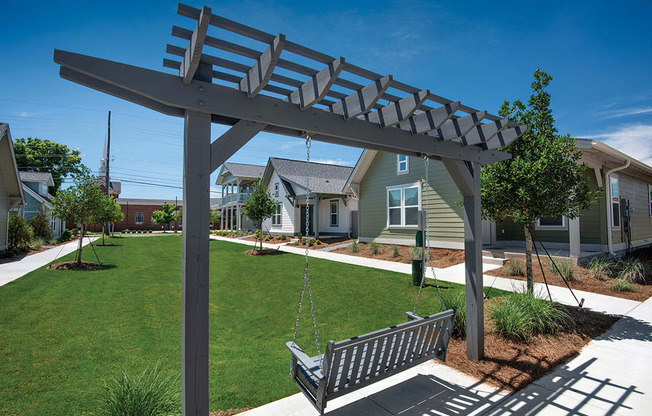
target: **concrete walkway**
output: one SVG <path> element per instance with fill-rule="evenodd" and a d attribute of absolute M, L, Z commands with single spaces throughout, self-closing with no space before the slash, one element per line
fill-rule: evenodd
<path fill-rule="evenodd" d="M 30 272 L 48 264 L 54 260 L 73 252 L 78 248 L 78 240 L 76 240 L 41 252 L 26 256 L 18 260 L 8 263 L 0 264 L 0 287 L 19 278 Z M 87 246 L 89 242 L 93 241 L 98 237 L 84 238 L 83 246 Z"/>
<path fill-rule="evenodd" d="M 390 415 L 412 416 L 431 415 L 619 415 L 634 415 L 647 414 L 652 407 L 652 298 L 644 303 L 587 292 L 575 291 L 576 297 L 585 299 L 586 308 L 623 317 L 606 333 L 589 343 L 576 358 L 518 392 L 511 394 L 475 379 L 433 360 L 345 396 L 329 402 L 327 414 L 343 416 Z M 301 393 L 294 395 L 243 413 L 242 416 L 312 416 L 318 414 Z M 347 255 L 311 250 L 311 257 L 410 274 L 410 265 Z M 484 285 L 506 290 L 522 290 L 525 285 L 523 281 L 484 275 Z M 444 269 L 435 269 L 439 280 L 464 284 L 464 265 L 460 264 Z M 563 304 L 576 305 L 574 298 L 566 287 L 549 286 L 553 299 Z M 303 249 L 264 243 L 267 248 L 278 248 L 282 251 L 303 254 Z M 500 266 L 483 264 L 484 271 Z M 546 293 L 544 285 L 536 284 L 537 290 Z M 234 242 L 235 240 L 213 236 L 214 239 Z M 252 242 L 236 241 L 247 245 Z"/>

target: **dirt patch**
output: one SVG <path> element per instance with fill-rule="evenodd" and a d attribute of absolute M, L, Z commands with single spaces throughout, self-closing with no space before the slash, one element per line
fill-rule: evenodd
<path fill-rule="evenodd" d="M 580 350 L 593 339 L 607 331 L 619 318 L 569 307 L 565 307 L 575 323 L 572 327 L 556 334 L 533 336 L 528 343 L 523 343 L 507 340 L 493 333 L 491 323 L 485 318 L 485 358 L 476 362 L 466 359 L 466 340 L 461 338 L 452 338 L 447 352 L 447 364 L 456 369 L 491 384 L 514 391 L 522 388 L 541 377 L 557 366 L 566 363 L 579 354 Z M 488 300 L 487 307 L 494 300 Z"/>
<path fill-rule="evenodd" d="M 68 262 L 64 262 L 53 264 L 47 267 L 48 269 L 55 270 L 97 270 L 102 269 L 107 267 L 96 263 L 83 261 L 80 264 L 75 261 L 70 261 Z"/>
<path fill-rule="evenodd" d="M 243 408 L 241 409 L 228 409 L 224 411 L 211 412 L 210 411 L 209 416 L 232 416 L 252 409 L 250 408 Z"/>
<path fill-rule="evenodd" d="M 369 251 L 367 243 L 359 243 L 360 248 L 357 253 L 350 253 L 348 247 L 333 250 L 332 252 L 364 257 L 410 264 L 413 257 L 412 248 L 405 246 L 396 246 L 398 252 L 398 256 L 394 256 L 390 250 L 389 245 L 379 244 L 380 248 L 378 254 L 374 254 Z M 437 268 L 444 268 L 464 262 L 464 250 L 459 250 L 432 248 L 430 254 L 433 266 Z"/>
<path fill-rule="evenodd" d="M 276 249 L 263 248 L 262 250 L 258 249 L 253 249 L 247 250 L 244 254 L 249 256 L 270 255 L 274 255 L 283 254 L 283 253 Z"/>
<path fill-rule="evenodd" d="M 611 289 L 615 279 L 608 277 L 601 279 L 594 277 L 588 268 L 578 267 L 576 269 L 579 281 L 569 282 L 570 287 L 574 289 L 611 296 L 629 299 L 642 302 L 648 299 L 652 294 L 652 285 L 633 284 L 638 291 L 636 292 L 619 292 Z M 485 272 L 485 274 L 501 277 L 519 280 L 526 280 L 526 276 L 513 276 L 508 273 L 507 264 L 503 267 Z M 554 274 L 548 271 L 543 257 L 542 260 L 543 265 L 547 282 L 551 285 L 561 286 L 565 287 L 564 282 L 558 274 Z M 536 256 L 533 259 L 533 277 L 535 282 L 544 283 L 543 275 L 537 261 Z"/>

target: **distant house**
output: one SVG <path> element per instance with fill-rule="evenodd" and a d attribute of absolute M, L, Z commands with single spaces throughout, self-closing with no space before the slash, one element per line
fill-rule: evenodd
<path fill-rule="evenodd" d="M 25 199 L 25 203 L 21 210 L 22 214 L 25 219 L 30 220 L 41 213 L 46 214 L 50 222 L 53 237 L 57 239 L 65 228 L 65 221 L 52 216 L 52 196 L 48 192 L 48 187 L 55 185 L 51 173 L 47 172 L 29 172 L 21 171 L 19 172 Z"/>
<path fill-rule="evenodd" d="M 219 208 L 221 216 L 219 228 L 225 230 L 252 230 L 254 226 L 253 222 L 243 214 L 242 210 L 245 200 L 249 196 L 253 186 L 262 176 L 266 166 L 226 162 L 221 167 L 215 184 L 221 186 L 221 195 Z"/>
<path fill-rule="evenodd" d="M 357 164 L 348 185 L 359 197 L 359 218 L 360 240 L 409 245 L 414 244 L 414 235 L 419 226 L 419 211 L 424 210 L 431 224 L 431 246 L 462 249 L 464 244 L 463 212 L 458 202 L 462 199 L 456 186 L 441 161 L 431 160 L 429 167 L 430 182 L 426 188 L 429 195 L 430 206 L 424 207 L 425 196 L 420 185 L 426 176 L 422 159 L 374 151 L 365 151 Z M 583 152 L 581 161 L 587 163 L 589 168 L 585 173 L 594 188 L 605 188 L 606 195 L 574 221 L 563 217 L 539 219 L 535 225 L 535 237 L 549 248 L 564 250 L 575 257 L 593 253 L 622 252 L 629 246 L 638 247 L 652 244 L 652 167 L 645 164 L 599 141 L 577 139 L 575 148 Z M 510 221 L 495 223 L 484 220 L 483 225 L 483 243 L 487 249 L 497 248 L 524 247 L 523 228 Z"/>
<path fill-rule="evenodd" d="M 307 176 L 307 162 L 280 158 L 270 158 L 263 174 L 263 184 L 267 186 L 277 204 L 276 212 L 272 217 L 264 221 L 263 228 L 266 233 L 292 235 L 299 233 L 305 234 L 306 220 L 306 209 L 308 209 L 309 223 L 309 234 L 317 238 L 321 236 L 349 236 L 356 233 L 354 225 L 358 219 L 351 215 L 352 211 L 357 212 L 357 199 L 348 187 L 348 180 L 353 171 L 352 167 L 310 162 L 310 177 Z M 308 189 L 312 190 L 312 196 L 306 205 Z"/>
<path fill-rule="evenodd" d="M 25 202 L 22 186 L 17 168 L 9 126 L 7 123 L 0 123 L 0 250 L 7 249 L 7 237 L 9 213 L 12 209 Z"/>

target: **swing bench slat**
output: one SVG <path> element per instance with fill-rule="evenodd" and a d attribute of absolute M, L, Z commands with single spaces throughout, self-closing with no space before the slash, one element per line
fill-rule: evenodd
<path fill-rule="evenodd" d="M 378 381 L 433 358 L 445 361 L 446 352 L 456 316 L 456 307 L 440 313 L 423 317 L 407 311 L 409 321 L 401 324 L 363 335 L 338 342 L 330 341 L 323 356 L 323 372 L 320 366 L 320 356 L 310 357 L 303 352 L 299 346 L 290 341 L 286 345 L 292 354 L 291 377 L 299 388 L 322 415 L 328 401 Z"/>

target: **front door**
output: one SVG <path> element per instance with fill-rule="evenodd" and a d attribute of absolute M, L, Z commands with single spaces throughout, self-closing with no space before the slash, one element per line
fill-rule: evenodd
<path fill-rule="evenodd" d="M 300 228 L 299 232 L 303 235 L 305 233 L 306 223 L 306 206 L 301 206 L 300 213 Z M 313 229 L 313 206 L 309 206 L 309 235 L 313 235 L 314 234 Z"/>

